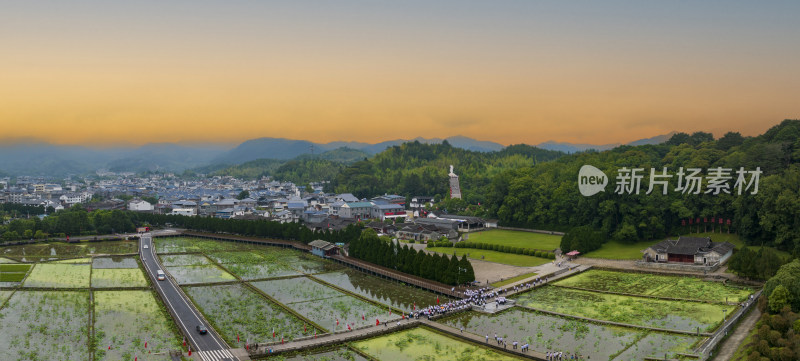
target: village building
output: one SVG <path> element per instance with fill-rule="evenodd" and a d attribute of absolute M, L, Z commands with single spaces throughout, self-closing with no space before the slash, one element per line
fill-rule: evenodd
<path fill-rule="evenodd" d="M 338 247 L 335 245 L 326 241 L 320 240 L 316 240 L 309 243 L 312 248 L 311 253 L 317 256 L 322 257 L 326 257 L 333 256 L 338 254 Z"/>
<path fill-rule="evenodd" d="M 369 218 L 371 213 L 373 204 L 370 202 L 349 202 L 351 203 L 346 203 L 340 207 L 338 214 L 339 216 L 344 218 L 361 219 L 365 219 Z"/>
<path fill-rule="evenodd" d="M 682 236 L 675 240 L 664 240 L 642 251 L 644 261 L 648 262 L 705 265 L 720 265 L 726 262 L 732 254 L 735 245 L 728 242 L 713 242 L 710 237 L 686 237 Z"/>

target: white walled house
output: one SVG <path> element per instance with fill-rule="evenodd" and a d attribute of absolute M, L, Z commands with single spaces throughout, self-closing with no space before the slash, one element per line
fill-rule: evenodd
<path fill-rule="evenodd" d="M 173 208 L 170 214 L 173 215 L 194 216 L 196 215 L 195 209 L 193 208 Z"/>
<path fill-rule="evenodd" d="M 142 200 L 134 200 L 128 203 L 128 210 L 135 211 L 153 211 L 154 209 L 153 205 L 150 203 L 146 201 Z"/>

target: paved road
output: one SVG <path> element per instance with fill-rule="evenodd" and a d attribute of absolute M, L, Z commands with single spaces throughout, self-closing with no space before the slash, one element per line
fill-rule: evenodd
<path fill-rule="evenodd" d="M 178 315 L 176 323 L 183 331 L 192 347 L 193 353 L 199 355 L 202 361 L 233 361 L 238 359 L 231 354 L 225 343 L 210 326 L 206 325 L 210 330 L 206 335 L 200 335 L 196 330 L 196 326 L 204 323 L 199 313 L 180 291 L 177 285 L 171 277 L 167 277 L 165 281 L 158 281 L 156 277 L 157 270 L 164 270 L 155 255 L 151 234 L 142 235 L 139 246 L 142 261 L 149 276 L 153 282 L 157 291 L 164 296 L 166 306 L 173 311 L 173 315 Z"/>
<path fill-rule="evenodd" d="M 724 341 L 719 347 L 720 352 L 713 360 L 726 361 L 730 361 L 733 355 L 755 325 L 761 316 L 761 313 L 756 305 L 751 312 L 736 328 L 733 334 Z"/>

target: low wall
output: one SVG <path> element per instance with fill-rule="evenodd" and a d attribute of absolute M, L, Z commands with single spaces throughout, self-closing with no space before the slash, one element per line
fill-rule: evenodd
<path fill-rule="evenodd" d="M 690 264 L 672 263 L 644 262 L 646 261 L 636 261 L 635 264 L 637 267 L 655 269 L 690 272 L 703 273 L 710 273 L 715 271 L 721 266 L 718 263 L 710 266 Z"/>

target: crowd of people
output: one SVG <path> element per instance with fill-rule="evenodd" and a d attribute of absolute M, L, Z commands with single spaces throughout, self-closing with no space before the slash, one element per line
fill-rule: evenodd
<path fill-rule="evenodd" d="M 552 352 L 548 351 L 546 354 L 546 360 L 551 361 L 577 360 L 584 360 L 584 356 L 577 354 L 571 354 L 558 351 L 559 352 Z"/>
<path fill-rule="evenodd" d="M 413 313 L 413 317 L 418 318 L 421 316 L 429 319 L 434 316 L 451 312 L 461 311 L 471 309 L 472 305 L 468 299 L 462 299 L 441 304 L 433 305 L 423 308 Z"/>

